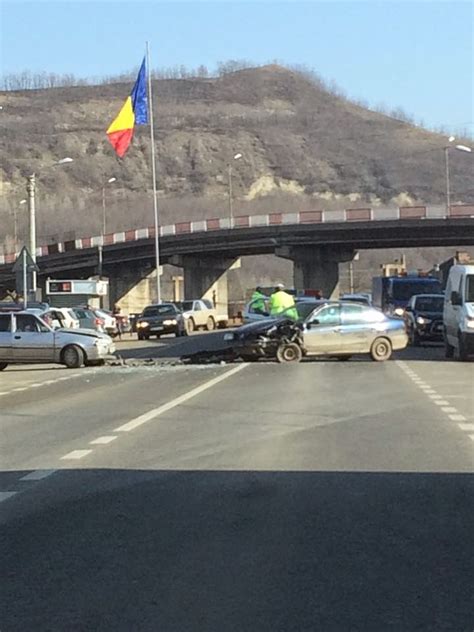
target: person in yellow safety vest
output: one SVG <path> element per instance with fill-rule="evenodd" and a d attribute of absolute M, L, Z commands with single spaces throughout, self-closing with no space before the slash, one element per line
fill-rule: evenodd
<path fill-rule="evenodd" d="M 270 298 L 270 315 L 275 316 L 286 310 L 286 314 L 289 318 L 298 319 L 298 314 L 293 296 L 285 292 L 283 284 L 278 284 Z"/>
<path fill-rule="evenodd" d="M 265 301 L 267 297 L 262 293 L 261 287 L 257 287 L 251 298 L 252 312 L 264 315 L 266 314 L 266 306 Z"/>

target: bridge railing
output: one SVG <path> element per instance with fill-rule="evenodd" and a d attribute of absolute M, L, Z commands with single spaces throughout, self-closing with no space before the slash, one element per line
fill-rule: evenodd
<path fill-rule="evenodd" d="M 283 212 L 274 212 L 263 215 L 242 215 L 231 218 L 216 218 L 194 221 L 186 221 L 160 227 L 160 237 L 224 230 L 237 230 L 269 226 L 369 222 L 401 220 L 450 219 L 474 217 L 474 205 L 459 204 L 450 206 L 448 213 L 445 206 L 428 206 L 376 207 L 356 207 L 347 209 L 331 210 L 320 209 L 287 213 Z M 77 250 L 154 238 L 154 226 L 107 234 L 103 236 L 90 236 L 62 242 L 42 245 L 37 248 L 37 257 Z M 0 255 L 0 265 L 13 263 L 20 252 Z"/>

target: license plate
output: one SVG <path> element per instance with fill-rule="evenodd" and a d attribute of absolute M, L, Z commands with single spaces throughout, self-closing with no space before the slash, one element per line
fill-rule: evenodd
<path fill-rule="evenodd" d="M 151 327 L 150 331 L 161 331 L 165 328 L 162 326 L 154 326 L 156 327 Z"/>

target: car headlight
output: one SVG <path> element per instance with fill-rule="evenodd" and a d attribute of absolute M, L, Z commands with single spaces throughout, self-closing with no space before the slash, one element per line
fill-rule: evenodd
<path fill-rule="evenodd" d="M 145 327 L 149 326 L 149 323 L 146 321 L 142 321 L 137 323 L 137 327 Z"/>
<path fill-rule="evenodd" d="M 224 341 L 230 341 L 234 340 L 234 333 L 226 333 L 224 336 Z"/>
<path fill-rule="evenodd" d="M 403 316 L 404 312 L 404 309 L 400 307 L 396 307 L 394 311 L 394 314 L 398 316 Z"/>
<path fill-rule="evenodd" d="M 474 318 L 471 318 L 467 317 L 465 321 L 466 328 L 473 329 L 474 329 Z"/>
<path fill-rule="evenodd" d="M 177 323 L 176 319 L 166 319 L 168 320 L 164 320 L 163 323 L 164 326 L 168 326 L 177 324 Z"/>
<path fill-rule="evenodd" d="M 420 316 L 419 315 L 416 319 L 416 322 L 421 325 L 424 324 L 428 324 L 426 323 L 431 322 L 429 320 L 424 318 Z"/>

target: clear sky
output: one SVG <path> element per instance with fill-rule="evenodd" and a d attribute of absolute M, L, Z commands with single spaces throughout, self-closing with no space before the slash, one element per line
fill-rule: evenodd
<path fill-rule="evenodd" d="M 261 64 L 276 59 L 288 64 L 301 64 L 315 69 L 325 78 L 334 80 L 350 96 L 367 100 L 372 105 L 383 103 L 390 107 L 399 106 L 429 126 L 443 125 L 452 130 L 464 127 L 474 132 L 473 95 L 473 4 L 469 2 L 390 1 L 312 2 L 266 0 L 167 2 L 149 0 L 145 2 L 90 1 L 42 1 L 1 0 L 1 74 L 24 70 L 69 73 L 84 77 L 118 74 L 138 65 L 143 54 L 145 41 L 150 40 L 153 67 L 168 67 L 182 64 L 191 68 L 203 64 L 213 69 L 220 60 L 245 59 Z"/>

